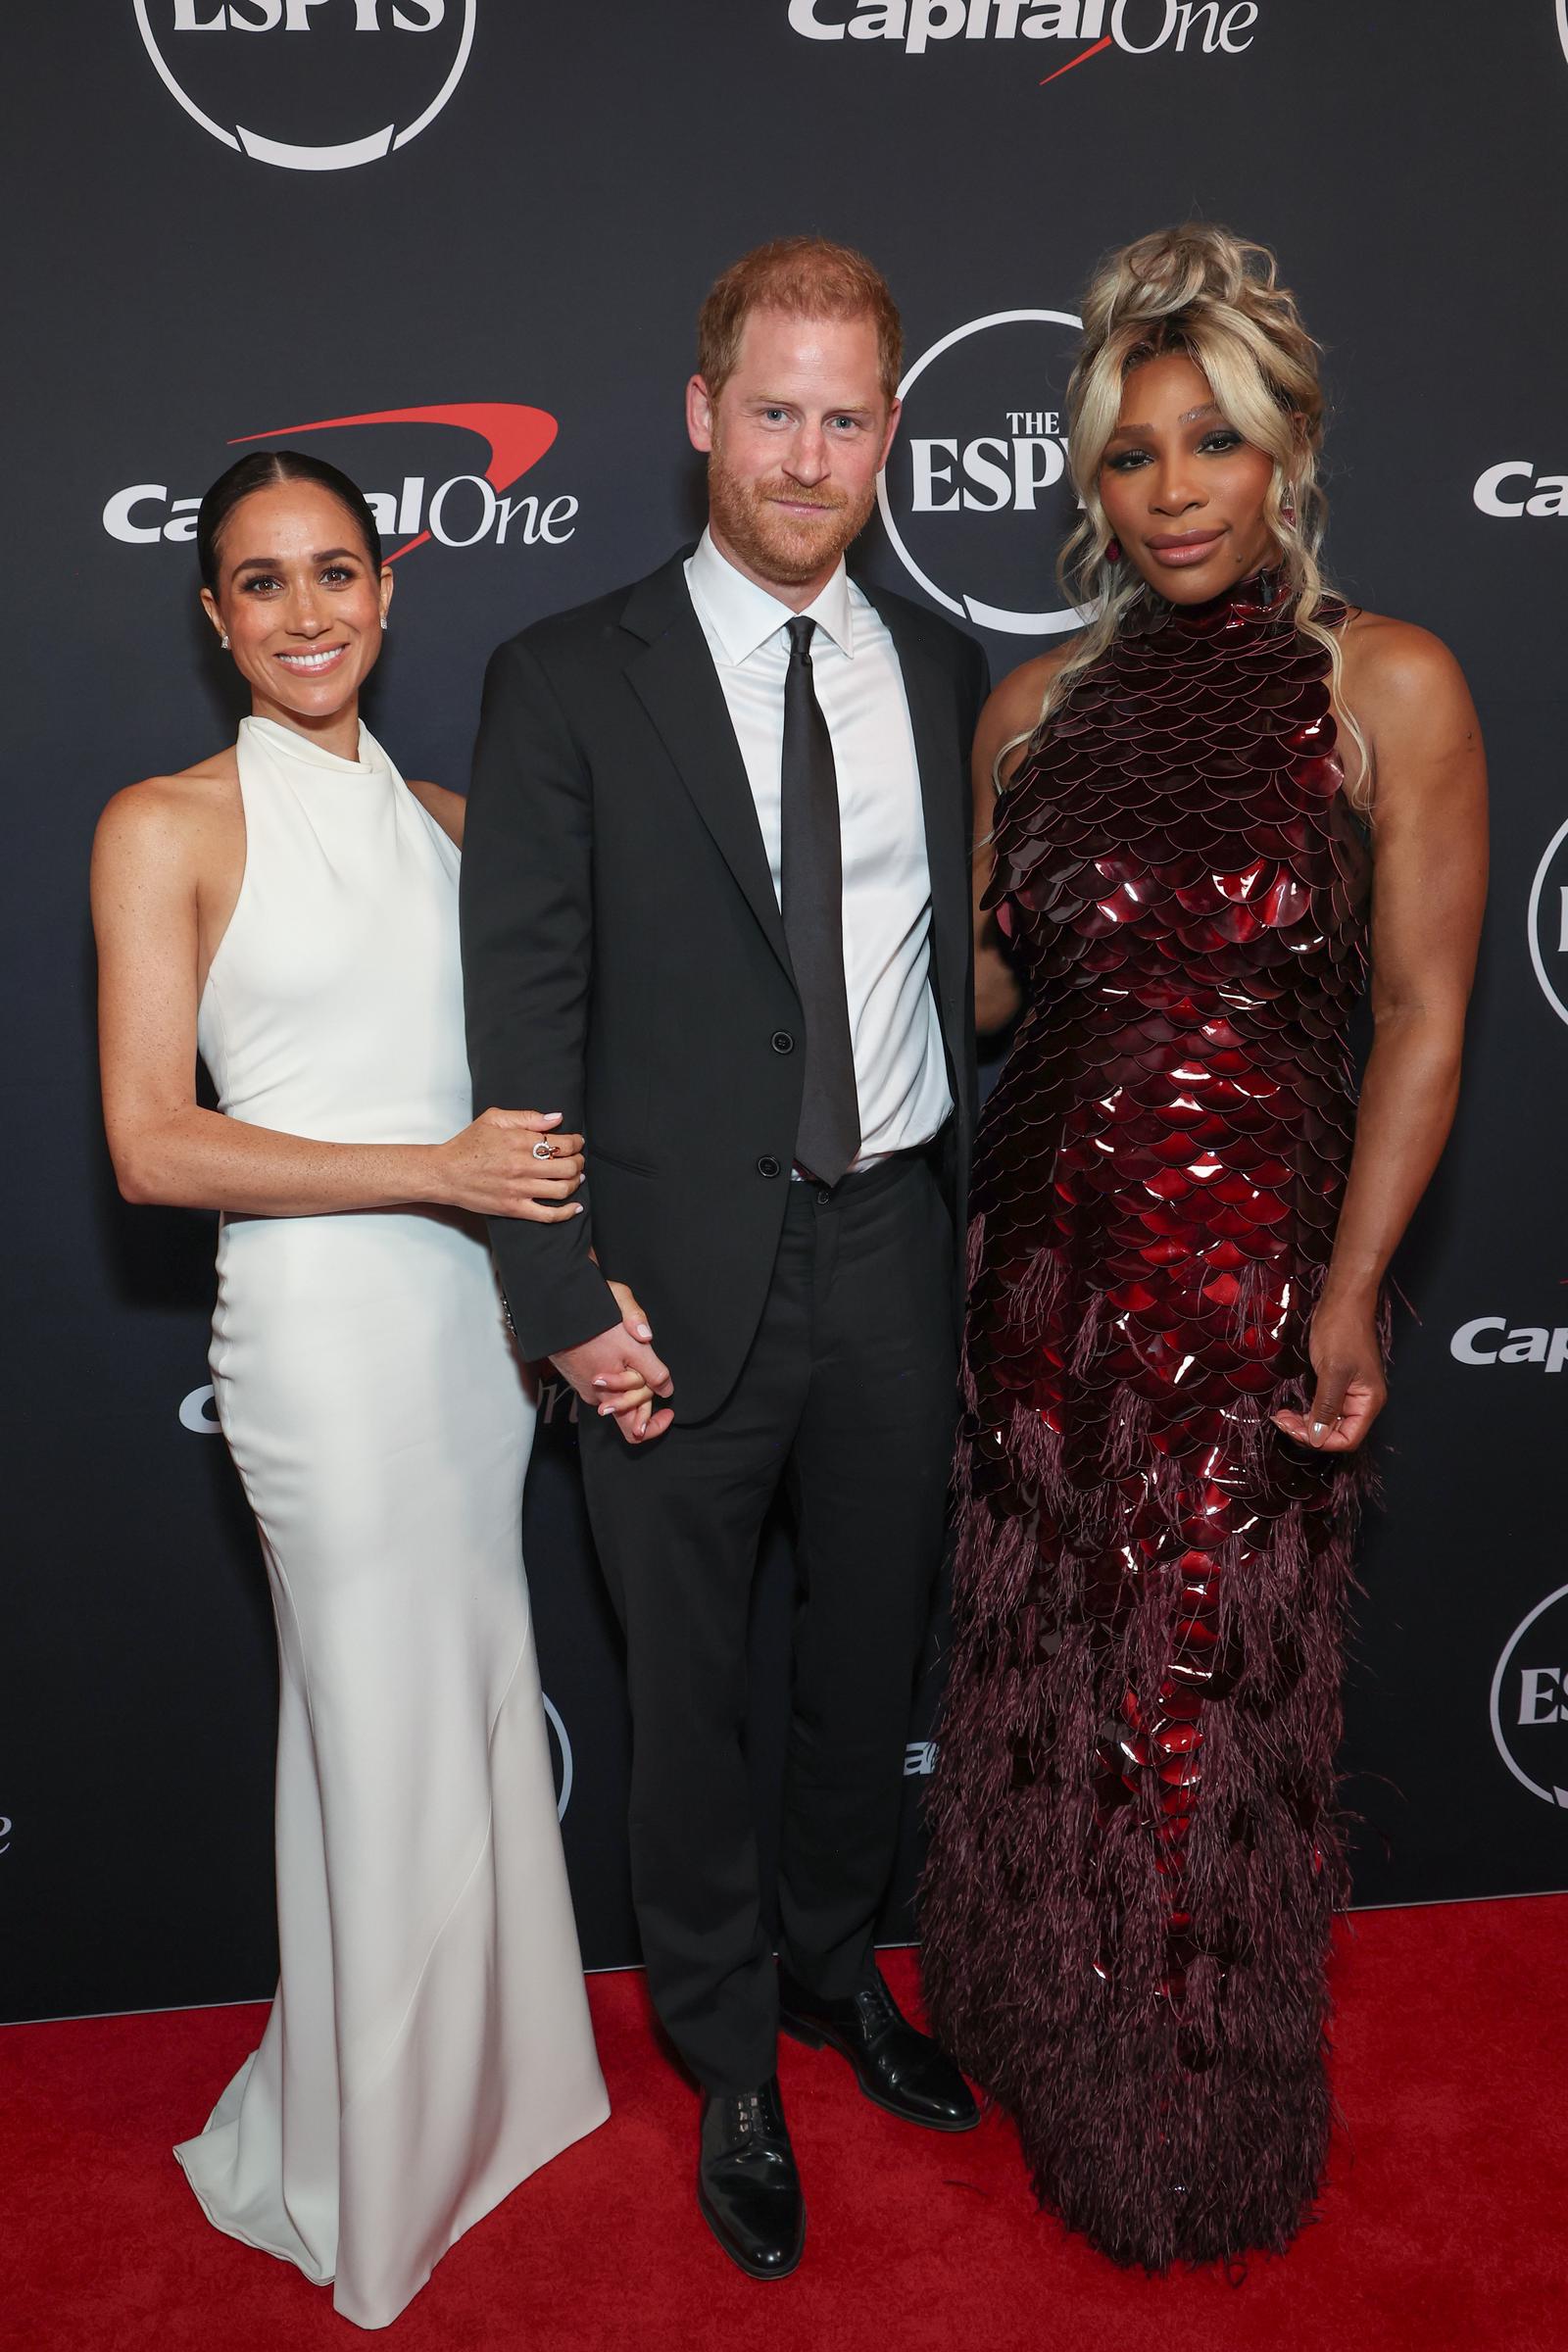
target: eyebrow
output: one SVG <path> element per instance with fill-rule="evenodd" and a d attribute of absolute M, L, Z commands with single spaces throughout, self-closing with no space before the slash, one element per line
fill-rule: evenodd
<path fill-rule="evenodd" d="M 869 416 L 874 413 L 876 403 L 851 401 L 825 403 L 821 414 L 838 415 Z M 760 407 L 802 408 L 802 402 L 779 395 L 760 393 L 754 396 L 754 405 Z"/>
<path fill-rule="evenodd" d="M 348 547 L 340 547 L 313 553 L 309 560 L 314 564 L 321 564 L 338 560 L 363 561 L 363 555 Z M 268 555 L 239 559 L 231 568 L 234 575 L 249 568 L 281 568 L 282 559 Z"/>
<path fill-rule="evenodd" d="M 1217 416 L 1222 414 L 1216 403 L 1208 402 L 1187 412 L 1176 420 L 1179 424 L 1186 425 L 1211 415 Z M 1147 422 L 1135 423 L 1117 423 L 1112 434 L 1152 433 L 1155 428 Z"/>

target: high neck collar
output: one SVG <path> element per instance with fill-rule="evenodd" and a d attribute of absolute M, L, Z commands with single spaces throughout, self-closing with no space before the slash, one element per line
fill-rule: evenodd
<path fill-rule="evenodd" d="M 1262 566 L 1211 599 L 1197 605 L 1177 604 L 1155 596 L 1156 626 L 1171 620 L 1206 629 L 1229 622 L 1241 623 L 1281 617 L 1292 600 L 1292 589 L 1284 565 Z"/>
<path fill-rule="evenodd" d="M 240 735 L 284 762 L 313 769 L 343 779 L 373 779 L 388 773 L 387 758 L 361 720 L 356 758 L 350 760 L 334 753 L 311 737 L 279 722 L 252 714 L 240 721 Z"/>

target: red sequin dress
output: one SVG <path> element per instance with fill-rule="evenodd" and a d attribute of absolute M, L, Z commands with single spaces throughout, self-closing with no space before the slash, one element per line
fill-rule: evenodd
<path fill-rule="evenodd" d="M 1325 1956 L 1344 1865 L 1334 1819 L 1344 1604 L 1361 1468 L 1286 1441 L 1269 1414 L 1309 1401 L 1305 1343 L 1345 1183 L 1355 1110 L 1347 1022 L 1364 982 L 1368 857 L 1336 752 L 1325 649 L 1296 629 L 1288 599 L 1266 575 L 1200 609 L 1154 606 L 1078 681 L 999 805 L 991 891 L 1028 974 L 1030 1004 L 983 1121 L 973 1206 L 953 1657 L 931 1813 L 922 1929 L 928 2004 L 944 2042 L 1016 2119 L 1040 2198 L 1117 2261 L 1158 2267 L 1287 2245 L 1312 2206 L 1327 2141 Z"/>

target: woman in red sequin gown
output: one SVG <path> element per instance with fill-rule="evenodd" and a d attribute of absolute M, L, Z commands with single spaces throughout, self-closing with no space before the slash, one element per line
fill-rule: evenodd
<path fill-rule="evenodd" d="M 1027 984 L 1028 1006 L 984 1120 L 975 1181 L 953 1650 L 922 1898 L 926 1986 L 936 2030 L 1015 2119 L 1041 2199 L 1117 2261 L 1154 2268 L 1286 2247 L 1313 2205 L 1328 2140 L 1325 1959 L 1345 1867 L 1334 1808 L 1344 1613 L 1367 1430 L 1383 1399 L 1382 1277 L 1448 1132 L 1484 888 L 1484 773 L 1473 710 L 1453 659 L 1421 629 L 1348 609 L 1321 586 L 1320 395 L 1313 348 L 1265 253 L 1210 228 L 1146 238 L 1107 263 L 1091 289 L 1068 404 L 1070 461 L 1085 512 L 1066 558 L 1076 603 L 1100 612 L 1083 638 L 1017 670 L 992 698 L 977 750 L 982 993 L 1002 1012 L 1010 983 L 983 929 L 994 909 Z M 1346 1029 L 1370 950 L 1376 1039 L 1358 1105 Z"/>

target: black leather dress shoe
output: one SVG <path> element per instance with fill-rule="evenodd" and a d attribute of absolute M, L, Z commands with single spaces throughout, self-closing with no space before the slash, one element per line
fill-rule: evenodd
<path fill-rule="evenodd" d="M 741 2096 L 704 2095 L 698 2182 L 698 2205 L 725 2253 L 752 2278 L 765 2279 L 787 2277 L 799 2265 L 804 2245 L 806 2210 L 775 2077 L 757 2091 Z"/>
<path fill-rule="evenodd" d="M 813 1995 L 780 1968 L 781 2025 L 793 2037 L 814 2048 L 827 2044 L 849 2059 L 864 2095 L 901 2119 L 939 2131 L 962 2132 L 980 2121 L 978 2106 L 959 2070 L 932 2039 L 907 2024 L 878 1972 L 873 1969 L 866 1983 L 850 1998 L 827 2002 Z"/>

